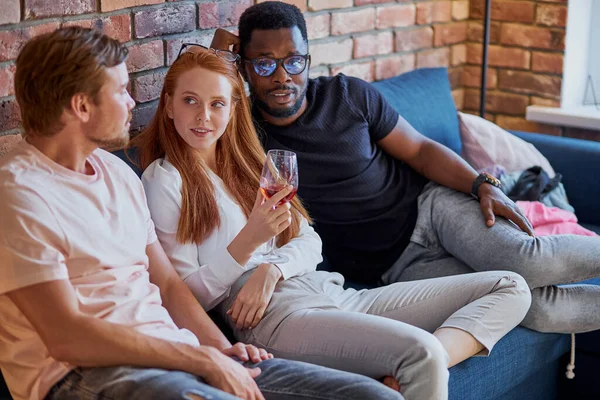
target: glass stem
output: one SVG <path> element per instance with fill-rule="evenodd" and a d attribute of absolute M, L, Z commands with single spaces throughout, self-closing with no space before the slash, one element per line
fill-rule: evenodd
<path fill-rule="evenodd" d="M 277 237 L 272 237 L 267 243 L 267 251 L 266 255 L 272 255 L 274 254 L 275 244 L 275 238 Z"/>

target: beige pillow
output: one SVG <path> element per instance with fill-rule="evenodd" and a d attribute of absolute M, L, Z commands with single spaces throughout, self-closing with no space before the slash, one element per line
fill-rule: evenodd
<path fill-rule="evenodd" d="M 547 159 L 531 144 L 511 134 L 493 123 L 478 116 L 458 112 L 459 116 L 461 138 L 463 146 L 462 157 L 477 170 L 497 165 L 503 166 L 507 173 L 522 171 L 534 166 L 540 166 L 551 177 L 555 177 L 555 172 Z"/>
<path fill-rule="evenodd" d="M 0 136 L 0 158 L 10 151 L 22 140 L 22 136 L 19 134 L 15 135 L 12 135 Z"/>

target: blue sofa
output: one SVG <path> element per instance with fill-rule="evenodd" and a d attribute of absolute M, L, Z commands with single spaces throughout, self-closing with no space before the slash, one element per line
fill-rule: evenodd
<path fill-rule="evenodd" d="M 489 357 L 474 357 L 452 368 L 450 372 L 450 400 L 550 400 L 554 399 L 577 400 L 600 399 L 600 391 L 591 377 L 600 368 L 600 331 L 577 336 L 576 378 L 572 381 L 564 379 L 570 346 L 570 335 L 538 333 L 519 326 L 499 342 Z M 394 108 L 420 132 L 461 154 L 461 143 L 457 113 L 452 96 L 446 68 L 416 70 L 390 79 L 374 83 Z M 563 181 L 571 203 L 575 209 L 581 223 L 600 234 L 600 147 L 600 143 L 531 133 L 511 132 L 517 136 L 531 143 L 548 158 L 555 170 L 563 175 Z M 600 285 L 600 278 L 585 283 Z"/>
<path fill-rule="evenodd" d="M 600 334 L 596 332 L 577 336 L 577 348 L 576 377 L 572 382 L 564 379 L 570 344 L 570 335 L 538 333 L 518 326 L 498 343 L 490 357 L 478 357 L 472 358 L 452 368 L 450 375 L 450 400 L 550 400 L 557 399 L 574 400 L 600 399 L 600 391 L 594 381 L 600 362 Z M 461 147 L 457 115 L 445 69 L 421 69 L 374 84 L 401 114 L 422 133 L 460 153 Z M 528 133 L 513 132 L 518 136 L 532 143 L 549 159 L 555 170 L 563 174 L 563 181 L 571 202 L 583 224 L 600 234 L 600 143 Z M 10 398 L 7 391 L 0 381 L 0 399 Z M 122 151 L 115 153 L 128 162 Z M 588 282 L 600 285 L 600 278 Z"/>

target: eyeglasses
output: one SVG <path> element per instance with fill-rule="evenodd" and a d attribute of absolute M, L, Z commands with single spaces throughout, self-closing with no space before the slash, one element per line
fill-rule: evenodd
<path fill-rule="evenodd" d="M 177 56 L 178 59 L 186 48 L 192 48 L 197 47 L 214 52 L 217 56 L 229 62 L 235 63 L 239 61 L 241 56 L 228 50 L 224 50 L 211 48 L 198 44 L 194 43 L 183 43 L 181 48 Z"/>
<path fill-rule="evenodd" d="M 283 58 L 278 59 L 267 57 L 259 57 L 252 59 L 245 59 L 244 62 L 252 64 L 256 74 L 262 77 L 272 76 L 281 64 L 286 72 L 291 75 L 297 75 L 303 72 L 310 61 L 310 54 L 305 55 L 293 55 Z"/>

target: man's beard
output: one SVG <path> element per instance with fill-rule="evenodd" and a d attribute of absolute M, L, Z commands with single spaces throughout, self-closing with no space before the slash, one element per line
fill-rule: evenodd
<path fill-rule="evenodd" d="M 101 148 L 108 151 L 112 151 L 119 150 L 125 147 L 129 142 L 130 138 L 130 134 L 128 129 L 124 127 L 119 136 L 115 137 L 105 138 L 107 137 L 94 137 L 92 136 L 88 138 L 92 143 Z M 129 113 L 128 122 L 132 122 L 132 115 L 131 110 Z"/>
<path fill-rule="evenodd" d="M 278 118 L 286 118 L 292 116 L 298 112 L 302 106 L 307 91 L 308 85 L 306 85 L 303 90 L 300 96 L 297 96 L 297 100 L 291 107 L 282 109 L 269 107 L 267 103 L 261 100 L 251 88 L 252 96 L 255 104 L 259 109 L 263 111 L 267 114 L 273 117 Z"/>
<path fill-rule="evenodd" d="M 108 139 L 102 138 L 89 138 L 90 141 L 99 147 L 103 149 L 108 151 L 112 151 L 119 150 L 125 147 L 129 142 L 130 137 L 128 131 L 124 131 L 122 136 L 117 137 Z"/>

